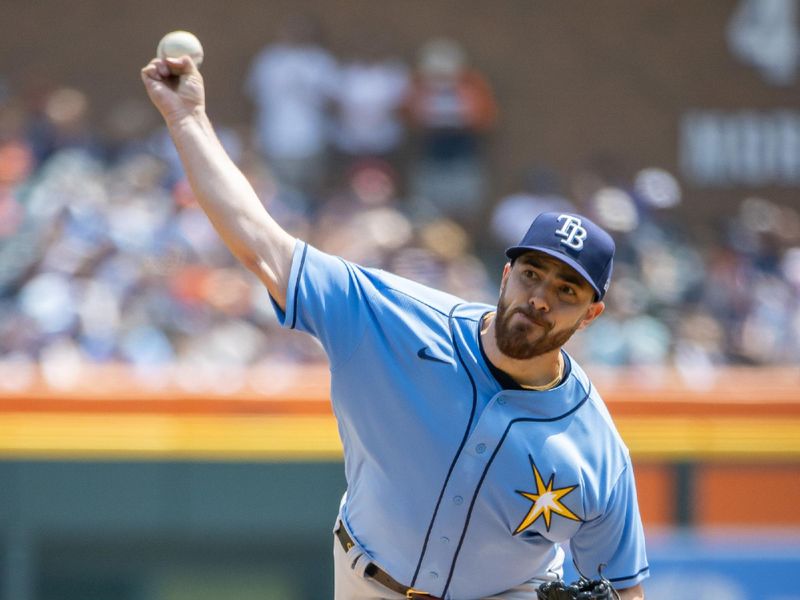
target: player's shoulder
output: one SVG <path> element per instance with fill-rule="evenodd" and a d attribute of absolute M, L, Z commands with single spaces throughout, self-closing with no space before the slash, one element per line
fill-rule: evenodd
<path fill-rule="evenodd" d="M 568 352 L 562 349 L 562 354 L 566 356 L 567 367 L 568 371 L 568 376 L 573 378 L 578 382 L 577 390 L 587 396 L 599 398 L 599 393 L 593 385 L 586 372 L 575 358 Z"/>
<path fill-rule="evenodd" d="M 354 266 L 354 268 L 361 271 L 372 283 L 381 295 L 394 302 L 416 310 L 433 312 L 449 317 L 458 309 L 467 304 L 465 300 L 457 296 L 430 286 L 384 270 Z"/>
<path fill-rule="evenodd" d="M 409 323 L 412 318 L 428 324 L 440 323 L 444 328 L 453 317 L 468 320 L 478 320 L 487 309 L 487 305 L 470 303 L 457 296 L 434 287 L 382 269 L 364 266 L 339 256 L 332 255 L 302 241 L 296 249 L 293 269 L 300 273 L 318 290 L 324 289 L 333 282 L 336 289 L 345 292 L 341 296 L 342 301 L 353 304 L 356 297 L 363 298 L 381 318 L 387 318 L 392 314 L 401 317 L 402 322 Z"/>
<path fill-rule="evenodd" d="M 620 448 L 627 452 L 624 443 L 621 438 L 612 417 L 599 389 L 594 385 L 589 376 L 579 363 L 571 355 L 567 354 L 570 370 L 569 377 L 574 377 L 579 384 L 578 389 L 584 393 L 586 398 L 584 415 L 594 421 L 595 432 L 604 430 Z"/>

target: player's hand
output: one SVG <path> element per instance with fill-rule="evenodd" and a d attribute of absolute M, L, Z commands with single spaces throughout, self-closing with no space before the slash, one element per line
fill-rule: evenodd
<path fill-rule="evenodd" d="M 175 123 L 204 109 L 205 102 L 203 78 L 189 55 L 176 59 L 169 58 L 165 59 L 154 58 L 141 71 L 141 77 L 150 99 L 168 123 Z"/>

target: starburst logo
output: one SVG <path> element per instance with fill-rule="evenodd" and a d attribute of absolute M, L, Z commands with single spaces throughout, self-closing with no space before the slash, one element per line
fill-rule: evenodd
<path fill-rule="evenodd" d="M 554 473 L 550 478 L 546 485 L 531 456 L 529 458 L 535 481 L 536 489 L 535 493 L 516 490 L 516 492 L 532 502 L 531 508 L 515 530 L 514 535 L 518 534 L 534 524 L 541 516 L 544 520 L 547 531 L 550 531 L 552 515 L 556 514 L 571 520 L 580 521 L 581 519 L 570 510 L 561 502 L 562 498 L 578 487 L 577 485 L 554 489 Z"/>

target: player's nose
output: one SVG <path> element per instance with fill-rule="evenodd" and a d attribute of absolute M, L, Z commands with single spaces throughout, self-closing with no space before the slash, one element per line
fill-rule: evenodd
<path fill-rule="evenodd" d="M 545 312 L 549 312 L 550 304 L 541 285 L 536 290 L 535 289 L 529 298 L 529 303 L 535 310 Z"/>

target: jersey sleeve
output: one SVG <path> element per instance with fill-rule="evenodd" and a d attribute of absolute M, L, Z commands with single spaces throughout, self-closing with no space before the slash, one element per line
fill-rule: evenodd
<path fill-rule="evenodd" d="M 635 585 L 649 576 L 649 570 L 646 555 L 643 528 L 639 511 L 632 466 L 628 462 L 610 494 L 606 508 L 602 515 L 583 524 L 571 541 L 570 545 L 574 562 L 580 573 L 590 579 L 598 578 L 598 571 L 616 587 L 622 589 Z"/>
<path fill-rule="evenodd" d="M 273 306 L 281 327 L 307 332 L 319 340 L 328 356 L 332 367 L 348 358 L 354 351 L 364 331 L 367 292 L 353 265 L 342 259 L 322 252 L 299 240 L 295 246 L 286 297 L 286 307 L 283 311 L 273 300 Z"/>

